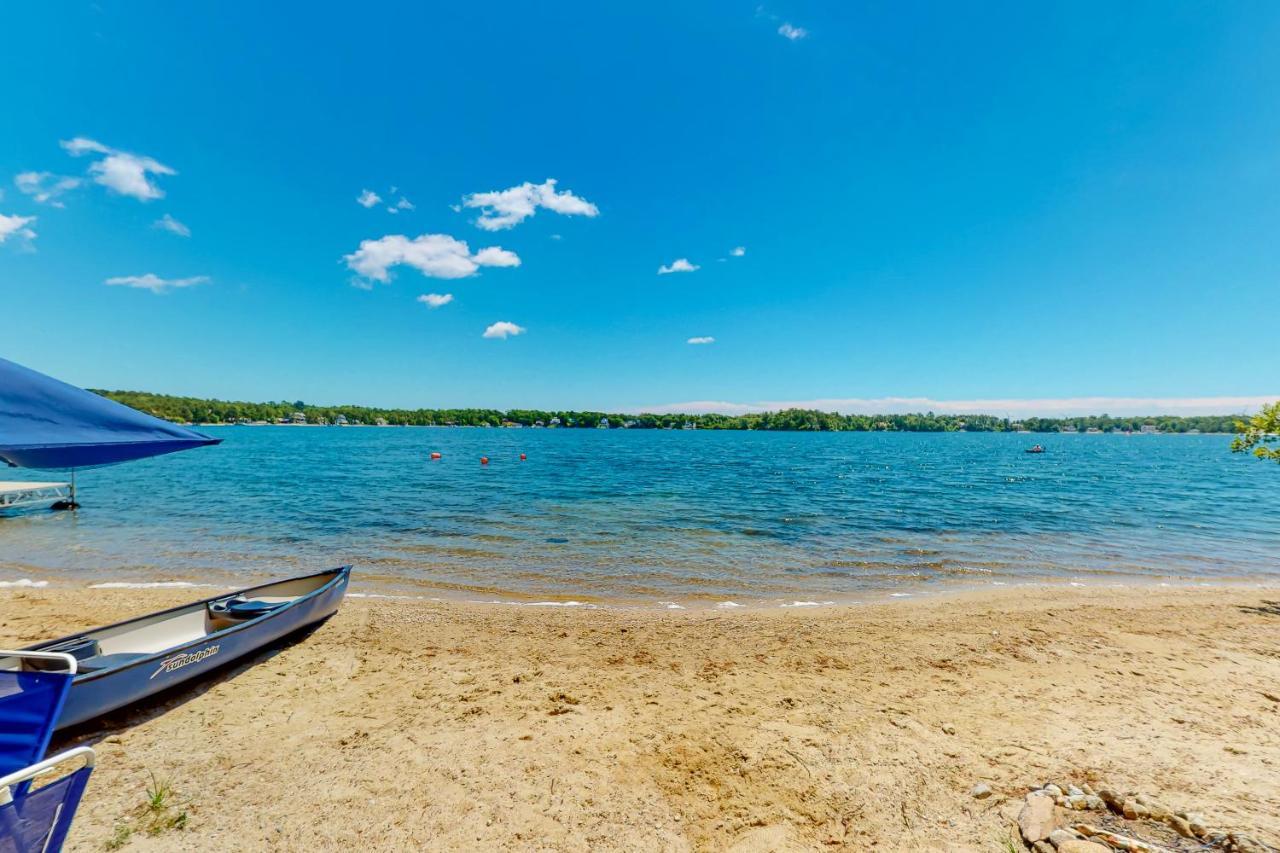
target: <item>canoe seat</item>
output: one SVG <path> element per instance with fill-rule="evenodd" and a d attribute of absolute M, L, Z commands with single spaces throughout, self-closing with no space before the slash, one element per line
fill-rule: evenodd
<path fill-rule="evenodd" d="M 226 610 L 232 617 L 243 619 L 251 619 L 271 612 L 283 606 L 284 602 L 271 602 L 256 600 L 237 600 L 226 603 Z"/>
<path fill-rule="evenodd" d="M 78 666 L 84 661 L 97 655 L 99 648 L 98 642 L 92 638 L 84 637 L 76 637 L 38 648 L 39 652 L 70 654 L 76 661 Z M 65 661 L 32 657 L 21 659 L 21 670 L 26 671 L 64 671 L 66 666 Z"/>
<path fill-rule="evenodd" d="M 208 603 L 206 610 L 206 622 L 210 631 L 220 630 L 269 614 L 284 606 L 288 602 L 275 602 L 250 599 L 232 598 Z"/>
<path fill-rule="evenodd" d="M 208 605 L 209 614 L 240 621 L 256 618 L 271 612 L 283 606 L 285 602 L 272 602 L 249 599 L 227 599 L 213 602 Z"/>
<path fill-rule="evenodd" d="M 99 642 L 91 637 L 75 637 L 43 647 L 40 651 L 71 654 L 77 661 L 82 661 L 95 656 L 99 653 Z"/>
<path fill-rule="evenodd" d="M 79 667 L 79 672 L 91 672 L 119 667 L 150 656 L 146 653 L 132 653 L 122 652 L 113 654 L 97 655 L 82 661 Z"/>

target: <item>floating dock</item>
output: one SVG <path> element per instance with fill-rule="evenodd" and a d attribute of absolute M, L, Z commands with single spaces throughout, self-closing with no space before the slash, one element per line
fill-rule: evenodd
<path fill-rule="evenodd" d="M 0 481 L 0 513 L 6 510 L 54 504 L 60 501 L 70 500 L 72 495 L 70 482 L 40 482 Z"/>

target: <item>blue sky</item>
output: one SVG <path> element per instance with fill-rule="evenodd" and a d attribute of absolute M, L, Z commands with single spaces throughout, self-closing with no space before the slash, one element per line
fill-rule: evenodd
<path fill-rule="evenodd" d="M 1 355 L 82 385 L 237 398 L 423 406 L 741 409 L 795 402 L 845 410 L 980 407 L 990 411 L 1239 410 L 1280 392 L 1275 315 L 1280 249 L 1280 9 L 1275 3 L 788 3 L 368 4 L 324 10 L 311 4 L 7 3 L 0 12 L 7 105 L 0 115 Z"/>

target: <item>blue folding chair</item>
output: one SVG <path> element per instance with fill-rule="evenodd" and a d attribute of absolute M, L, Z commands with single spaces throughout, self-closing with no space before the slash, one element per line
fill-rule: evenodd
<path fill-rule="evenodd" d="M 0 853 L 57 853 L 61 850 L 94 765 L 94 751 L 88 747 L 77 747 L 0 779 Z M 32 782 L 45 773 L 64 772 L 60 777 L 32 788 Z M 64 771 L 78 764 L 70 774 Z"/>
<path fill-rule="evenodd" d="M 76 672 L 76 659 L 69 654 L 59 653 L 18 651 L 0 651 L 0 776 L 6 776 L 42 760 Z"/>
<path fill-rule="evenodd" d="M 60 850 L 94 764 L 94 752 L 86 747 L 76 748 L 42 761 L 76 671 L 76 660 L 69 654 L 0 651 L 0 853 L 55 853 Z M 82 765 L 73 772 L 33 787 L 38 777 L 57 770 L 65 770 L 74 763 Z"/>

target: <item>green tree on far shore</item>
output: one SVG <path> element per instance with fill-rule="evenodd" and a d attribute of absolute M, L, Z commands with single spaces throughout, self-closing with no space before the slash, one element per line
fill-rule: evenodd
<path fill-rule="evenodd" d="M 1280 442 L 1280 402 L 1276 402 L 1264 408 L 1247 422 L 1236 421 L 1236 429 L 1240 434 L 1232 441 L 1232 452 L 1252 452 L 1258 459 L 1270 459 L 1280 462 L 1280 446 L 1270 446 Z"/>
<path fill-rule="evenodd" d="M 1126 417 L 1098 416 L 1063 418 L 1027 418 L 1017 422 L 1005 417 L 979 414 L 907 413 L 873 415 L 845 414 L 808 409 L 794 409 L 738 415 L 708 414 L 590 412 L 523 409 L 396 409 L 348 405 L 316 406 L 300 400 L 267 402 L 226 401 L 155 394 L 146 392 L 101 390 L 97 393 L 138 410 L 179 423 L 219 424 L 290 421 L 294 412 L 301 412 L 309 423 L 337 423 L 340 416 L 346 423 L 430 426 L 543 426 L 563 428 L 595 429 L 608 417 L 608 428 L 679 429 L 687 424 L 701 430 L 800 431 L 1001 432 L 1024 430 L 1035 433 L 1055 433 L 1070 427 L 1076 432 L 1139 432 L 1146 426 L 1162 433 L 1232 433 L 1237 419 L 1230 415 Z"/>

